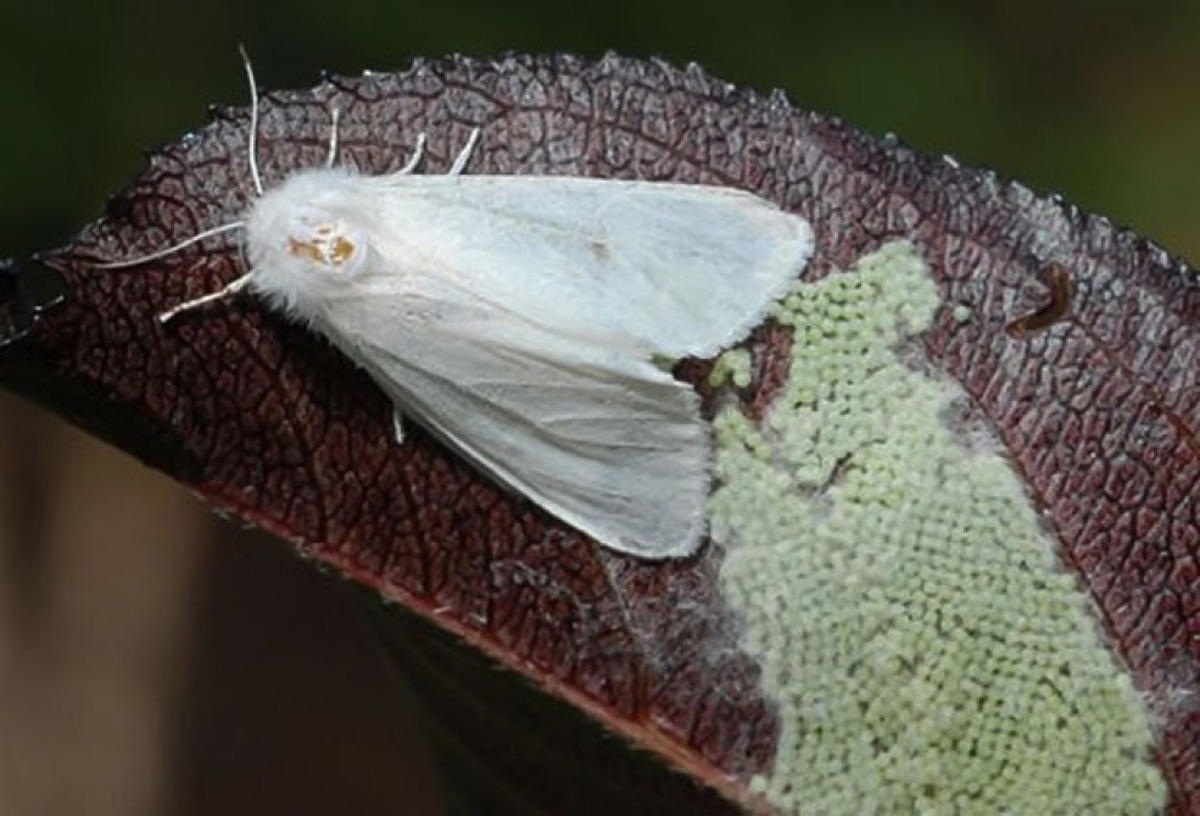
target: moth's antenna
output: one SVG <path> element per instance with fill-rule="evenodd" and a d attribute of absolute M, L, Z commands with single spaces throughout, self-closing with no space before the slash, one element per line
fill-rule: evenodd
<path fill-rule="evenodd" d="M 238 220 L 205 230 L 166 248 L 128 260 L 102 262 L 92 266 L 96 269 L 114 269 L 134 266 L 165 257 L 208 238 L 245 227 L 246 221 Z M 251 100 L 251 122 L 248 148 L 250 169 L 257 193 L 260 197 L 264 190 L 257 163 L 258 93 L 252 66 L 244 46 L 238 45 L 250 88 Z M 237 293 L 249 283 L 253 276 L 253 269 L 215 292 L 182 303 L 158 315 L 157 319 L 164 324 L 181 313 Z M 331 139 L 331 158 L 336 145 L 337 110 L 334 114 L 334 133 Z M 245 258 L 245 247 L 243 243 L 240 248 Z"/>
<path fill-rule="evenodd" d="M 130 267 L 162 258 L 211 237 L 245 227 L 245 222 L 239 220 L 205 230 L 173 245 L 146 255 L 126 260 L 104 262 L 91 265 L 96 269 L 112 269 Z"/>
<path fill-rule="evenodd" d="M 259 105 L 257 87 L 252 66 L 244 45 L 239 44 L 239 51 L 242 57 L 251 95 L 251 123 L 248 148 L 250 169 L 257 193 L 260 197 L 263 193 L 264 189 L 258 167 L 256 155 L 257 143 L 257 133 L 259 113 Z"/>
<path fill-rule="evenodd" d="M 332 119 L 328 150 L 325 166 L 332 169 L 335 161 L 338 147 L 338 128 L 340 115 L 340 111 L 337 107 L 333 107 L 331 111 L 331 119 Z"/>
<path fill-rule="evenodd" d="M 159 314 L 157 318 L 160 323 L 165 324 L 179 314 L 217 300 L 223 299 L 237 293 L 249 283 L 253 276 L 253 272 L 249 272 L 236 279 L 217 291 L 193 299 L 177 305 L 166 311 Z"/>

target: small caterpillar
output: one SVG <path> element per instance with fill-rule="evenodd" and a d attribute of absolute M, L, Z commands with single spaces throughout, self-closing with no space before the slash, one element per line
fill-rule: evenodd
<path fill-rule="evenodd" d="M 1050 298 L 1046 305 L 1034 312 L 1010 322 L 1005 330 L 1015 338 L 1023 339 L 1032 334 L 1050 327 L 1064 318 L 1070 312 L 1072 289 L 1070 277 L 1065 267 L 1058 263 L 1051 263 L 1041 271 L 1041 278 L 1050 286 Z"/>

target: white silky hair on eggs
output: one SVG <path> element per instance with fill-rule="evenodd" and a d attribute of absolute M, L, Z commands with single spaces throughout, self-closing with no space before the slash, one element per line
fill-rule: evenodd
<path fill-rule="evenodd" d="M 397 440 L 404 414 L 416 420 L 486 474 L 607 547 L 649 559 L 694 554 L 706 534 L 711 439 L 696 392 L 654 362 L 654 358 L 709 357 L 744 338 L 803 269 L 814 249 L 809 223 L 748 192 L 706 185 L 572 177 L 463 175 L 480 131 L 475 130 L 447 175 L 412 175 L 426 141 L 422 134 L 405 168 L 385 176 L 365 176 L 335 165 L 338 112 L 334 111 L 329 157 L 324 167 L 300 170 L 264 193 L 257 166 L 258 95 L 251 64 L 242 51 L 252 102 L 248 160 L 259 196 L 242 218 L 140 258 L 97 265 L 122 268 L 166 256 L 212 235 L 243 228 L 248 272 L 223 288 L 158 315 L 161 322 L 246 288 L 322 335 L 366 371 L 394 403 Z"/>

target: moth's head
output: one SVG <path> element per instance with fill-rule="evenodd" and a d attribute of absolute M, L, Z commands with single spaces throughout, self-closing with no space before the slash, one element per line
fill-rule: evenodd
<path fill-rule="evenodd" d="M 350 173 L 337 168 L 303 171 L 263 194 L 247 216 L 246 255 L 254 274 L 254 288 L 286 308 L 312 314 L 326 298 L 337 296 L 364 273 L 371 253 L 359 196 Z"/>

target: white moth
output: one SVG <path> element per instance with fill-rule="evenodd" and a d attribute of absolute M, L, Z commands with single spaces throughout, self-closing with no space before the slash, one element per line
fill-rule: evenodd
<path fill-rule="evenodd" d="M 144 257 L 101 266 L 128 266 L 161 257 L 213 234 L 244 227 L 248 272 L 219 291 L 185 303 L 159 316 L 161 321 L 248 287 L 288 317 L 312 327 L 368 372 L 394 403 L 397 437 L 403 415 L 410 415 L 482 471 L 609 548 L 652 559 L 695 553 L 705 534 L 711 439 L 694 391 L 653 362 L 654 358 L 709 357 L 743 338 L 804 267 L 813 249 L 809 223 L 748 192 L 709 186 L 569 177 L 464 175 L 478 130 L 445 175 L 412 175 L 425 143 L 422 136 L 407 166 L 392 174 L 370 177 L 332 166 L 336 150 L 336 111 L 327 166 L 297 172 L 264 193 L 256 165 L 257 94 L 250 62 L 244 59 L 252 96 L 250 166 L 260 196 L 240 219 Z"/>

